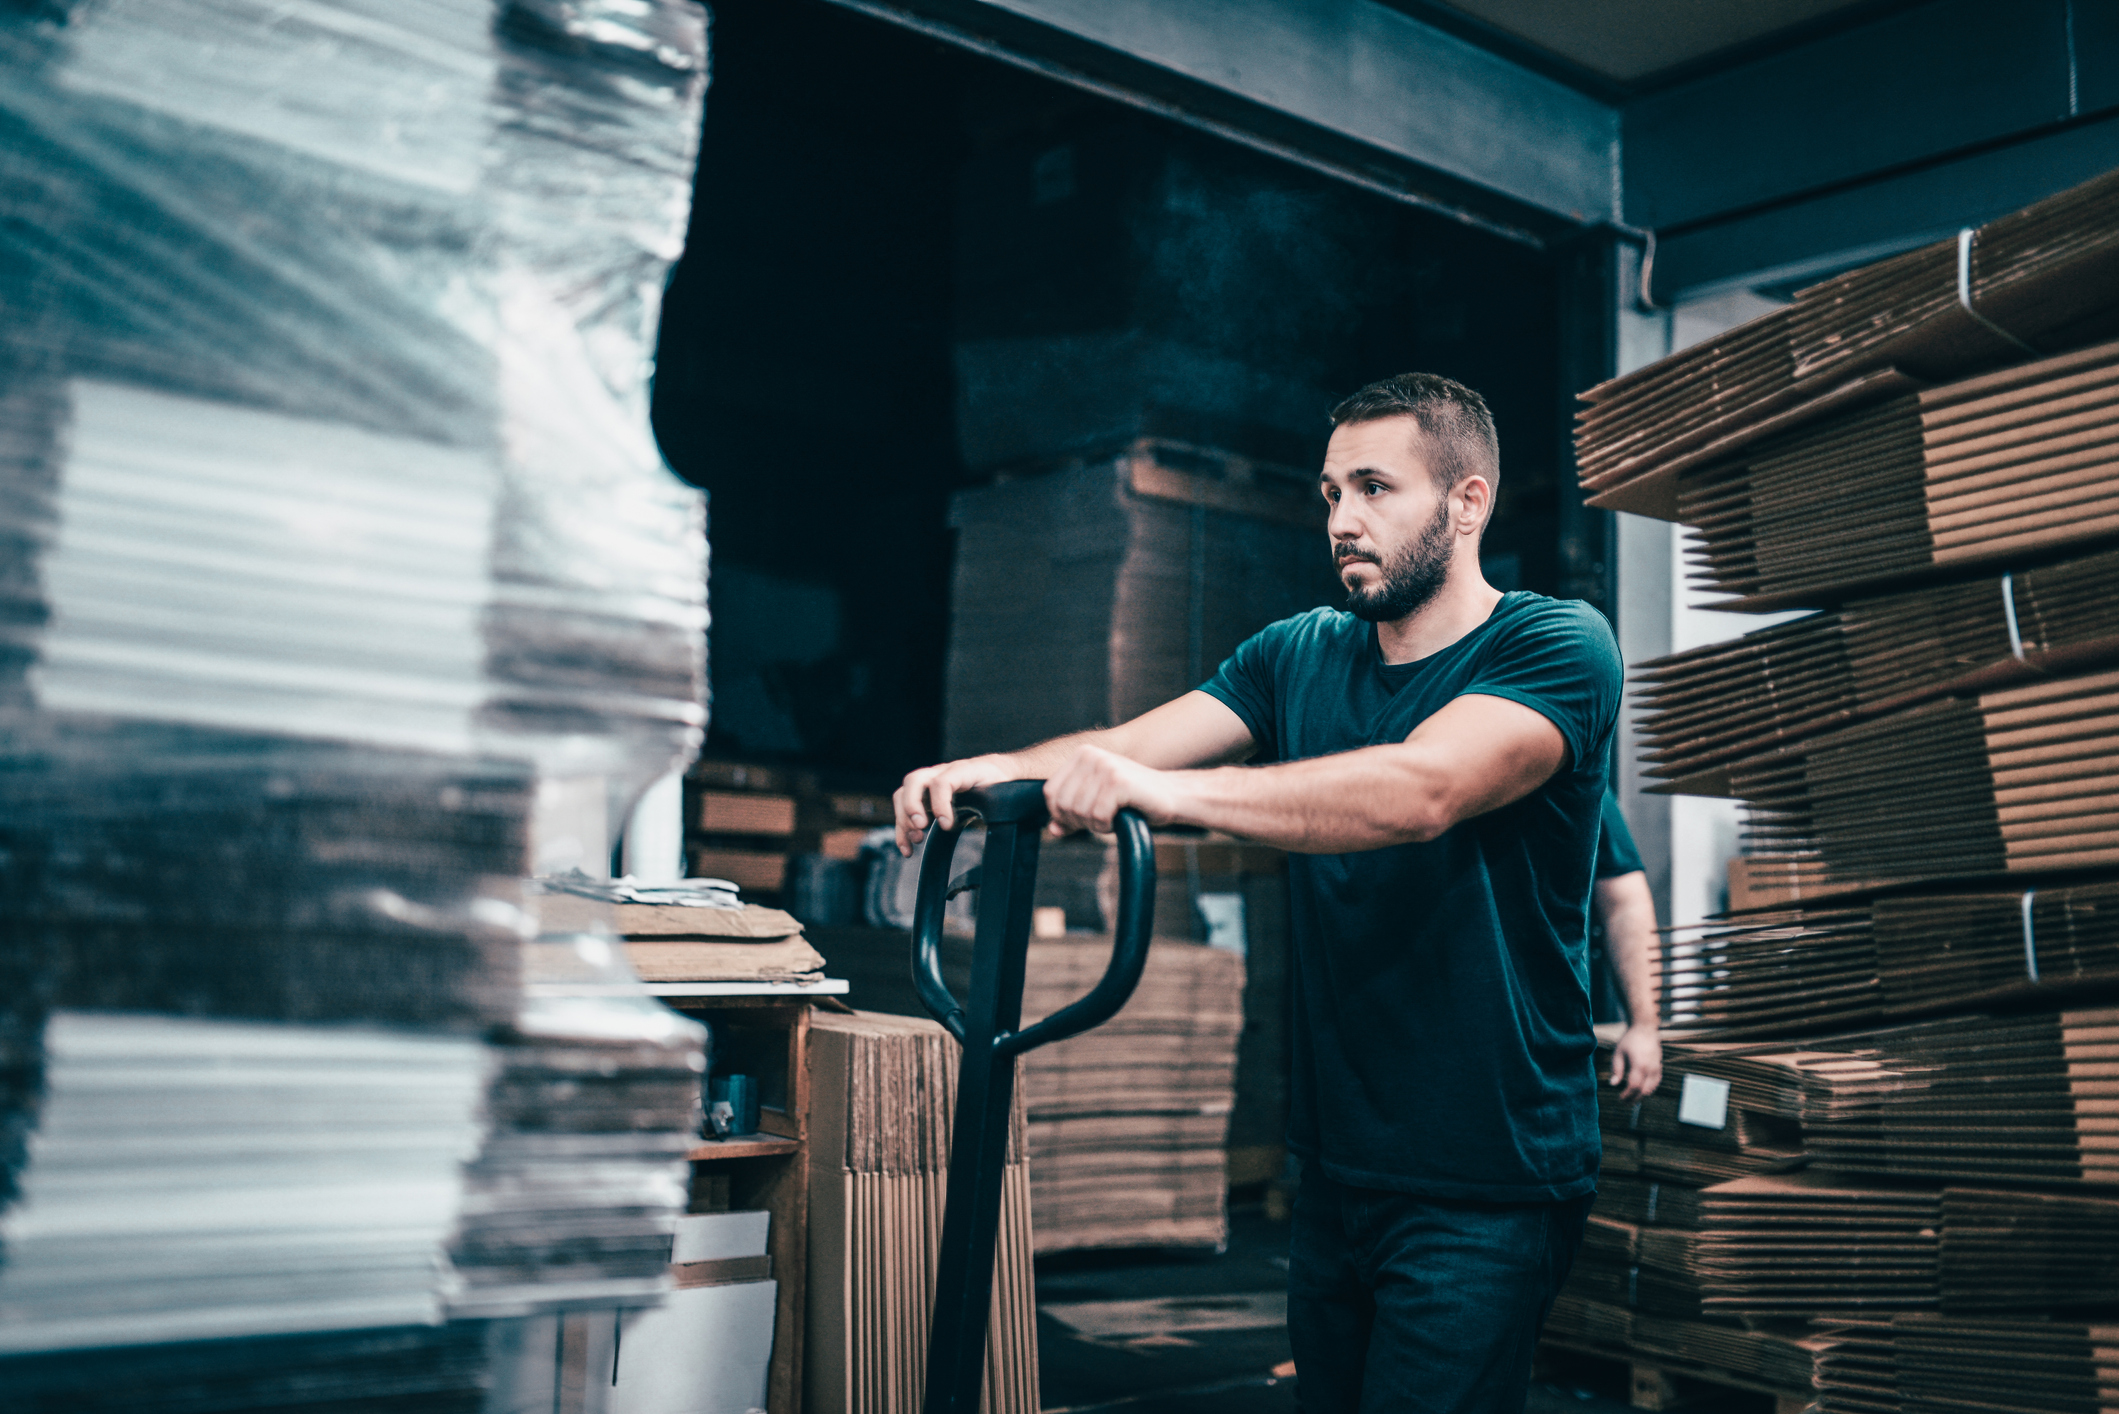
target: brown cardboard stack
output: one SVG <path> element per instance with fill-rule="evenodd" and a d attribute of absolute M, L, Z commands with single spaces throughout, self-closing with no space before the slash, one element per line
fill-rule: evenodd
<path fill-rule="evenodd" d="M 1894 896 L 1739 916 L 1674 932 L 1664 970 L 1667 1023 L 1674 1030 L 1707 1032 L 1726 1037 L 1782 1035 L 1873 1020 L 2119 982 L 2119 882 L 2103 881 L 2018 890 L 1967 890 Z"/>
<path fill-rule="evenodd" d="M 1679 1088 L 1674 1123 L 1717 1130 L 1692 1141 L 1691 1243 L 1675 1246 L 1704 1318 L 1686 1324 L 1695 1354 L 1737 1319 L 1787 1335 L 1852 1316 L 1809 1349 L 1828 1410 L 2055 1406 L 2004 1388 L 1947 1399 L 1950 1361 L 1987 1373 L 2060 1358 L 2034 1335 L 2059 1310 L 2118 1302 L 2119 1231 L 2103 1190 L 2119 1187 L 2119 1017 L 2088 996 L 2078 1010 L 1937 1016 L 1977 1005 L 2119 989 L 2119 556 L 2098 547 L 2118 536 L 2119 358 L 2119 316 L 2119 172 L 1952 240 L 1805 289 L 1791 307 L 1585 395 L 1577 457 L 1593 503 L 1681 522 L 1693 531 L 1695 582 L 1744 612 L 1803 606 L 1819 614 L 1642 666 L 1648 769 L 1672 791 L 1734 796 L 1746 803 L 1745 857 L 1731 873 L 1732 916 L 1673 933 L 1665 947 L 1662 1011 L 1683 1038 L 1666 1056 Z M 1625 1350 L 1642 1360 L 1655 1261 L 1642 1194 L 1615 1189 L 1602 1247 L 1630 1262 Z M 1629 1125 L 1644 1132 L 1606 1169 L 1643 1175 L 1669 1081 Z M 1746 1154 L 1754 1112 L 1787 1161 L 1746 1172 L 1712 1172 Z M 2094 1360 L 2069 1356 L 2073 1381 L 2094 1374 Z"/>
<path fill-rule="evenodd" d="M 2027 356 L 2073 350 L 2119 333 L 2119 174 L 2108 174 L 1961 235 L 1827 280 L 1798 293 L 1793 304 L 1583 393 L 1577 428 L 1577 466 L 1591 504 L 1674 520 L 1679 479 L 1773 436 L 1846 413 L 1928 381 L 1953 378 Z"/>
<path fill-rule="evenodd" d="M 942 1224 L 959 1052 L 956 1042 L 932 1021 L 867 1013 L 819 1013 L 811 1025 L 811 1125 L 805 1394 L 812 1414 L 894 1414 L 919 1407 Z M 1037 1414 L 1036 1310 L 1031 1271 L 1031 1208 L 1020 1088 L 1010 1141 L 988 1342 L 984 1414 Z"/>
<path fill-rule="evenodd" d="M 1702 1300 L 1701 1223 L 1703 1192 L 1730 1179 L 1772 1171 L 1800 1161 L 1800 1077 L 1781 1060 L 1673 1050 L 1662 1086 L 1640 1103 L 1624 1103 L 1609 1086 L 1599 1091 L 1604 1161 L 1590 1228 L 1547 1326 L 1547 1336 L 1595 1350 L 1618 1351 L 1637 1346 L 1650 1328 L 1664 1357 L 1712 1362 L 1702 1351 L 1727 1345 L 1740 1335 L 1710 1318 Z M 1715 1114 L 1687 1108 L 1693 1089 L 1726 1086 Z M 1746 1356 L 1747 1367 L 1775 1363 L 1763 1349 Z M 1599 1073 L 1609 1073 L 1609 1050 L 1598 1055 Z M 1776 1344 L 1781 1365 L 1794 1357 Z"/>
<path fill-rule="evenodd" d="M 1338 600 L 1313 476 L 1287 476 L 1231 458 L 1176 458 L 1174 450 L 1145 440 L 1106 460 L 1017 478 L 959 493 L 950 516 L 958 533 L 943 749 L 949 758 L 1015 748 L 1064 733 L 1125 721 L 1199 686 L 1245 638 L 1275 620 Z"/>
<path fill-rule="evenodd" d="M 2093 667 L 2119 657 L 2119 641 L 2108 606 L 2119 596 L 2119 553 L 2108 551 L 2020 572 L 1892 595 L 1855 599 L 1841 607 L 1642 664 L 1635 673 L 1648 772 L 1680 793 L 1727 794 L 1729 765 L 1770 753 L 1774 748 L 1951 693 L 1994 687 L 2038 675 Z"/>
<path fill-rule="evenodd" d="M 745 904 L 741 909 L 629 905 L 616 908 L 629 960 L 643 980 L 651 982 L 714 981 L 769 981 L 811 982 L 821 980 L 826 961 L 808 942 L 798 921 L 782 910 Z"/>
<path fill-rule="evenodd" d="M 796 833 L 798 809 L 789 774 L 775 768 L 704 759 L 694 764 L 687 774 L 687 866 L 693 876 L 726 879 L 747 893 L 777 895 L 785 887 L 791 836 Z"/>
<path fill-rule="evenodd" d="M 1704 1305 L 1710 1312 L 1748 1316 L 1794 1318 L 1936 1308 L 1939 1303 L 1939 1255 L 1943 1197 L 1933 1186 L 1886 1184 L 1801 1172 L 1745 1178 L 1710 1188 L 1702 1194 L 1701 1279 Z"/>
<path fill-rule="evenodd" d="M 1743 454 L 1680 478 L 1676 516 L 1698 535 L 1694 578 L 1701 588 L 1761 607 L 1815 606 L 1842 598 L 1847 587 L 1908 578 L 1928 570 L 1993 565 L 2110 536 L 2119 526 L 2110 474 L 2119 381 L 2119 345 L 2109 343 L 1895 398 L 1761 442 Z"/>
<path fill-rule="evenodd" d="M 1234 1098 L 1237 1040 L 1242 1027 L 1243 964 L 1235 952 L 1186 943 L 1158 942 L 1131 1002 L 1108 1023 L 1078 1037 L 1028 1053 L 1023 1062 L 1037 1250 L 1165 1246 L 1219 1247 L 1226 1239 L 1226 1135 Z M 1088 993 L 1111 957 L 1109 939 L 1032 942 L 1024 1010 L 1026 1021 L 1045 1015 Z"/>
<path fill-rule="evenodd" d="M 1925 1314 L 1834 1325 L 1824 1337 L 1826 1349 L 1819 1366 L 1819 1407 L 1823 1414 L 1943 1414 L 1956 1411 L 2005 1409 L 2030 1414 L 2092 1414 L 2110 1406 L 2109 1390 L 2119 1385 L 2119 1326 L 2090 1319 L 1971 1319 Z"/>

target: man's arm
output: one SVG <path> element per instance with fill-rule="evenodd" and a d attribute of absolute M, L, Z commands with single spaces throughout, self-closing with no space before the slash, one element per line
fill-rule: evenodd
<path fill-rule="evenodd" d="M 1615 1049 L 1610 1084 L 1623 1087 L 1622 1098 L 1637 1101 L 1657 1089 L 1663 1074 L 1658 1022 L 1658 984 L 1654 962 L 1657 955 L 1655 906 L 1645 873 L 1639 870 L 1596 880 L 1593 900 L 1605 934 L 1606 950 L 1624 994 L 1630 1020 Z"/>
<path fill-rule="evenodd" d="M 1256 746 L 1251 732 L 1237 713 L 1211 694 L 1195 690 L 1119 726 L 1067 735 L 1015 752 L 990 754 L 910 772 L 893 798 L 898 846 L 908 857 L 933 821 L 945 829 L 954 827 L 953 797 L 966 789 L 1013 780 L 1046 779 L 1062 774 L 1085 747 L 1159 771 L 1243 760 Z"/>
<path fill-rule="evenodd" d="M 1119 808 L 1132 805 L 1154 824 L 1194 824 L 1299 853 L 1350 853 L 1435 838 L 1459 822 L 1507 805 L 1537 789 L 1566 763 L 1569 750 L 1559 729 L 1543 713 L 1510 699 L 1467 693 L 1425 719 L 1405 741 L 1279 765 L 1198 770 L 1160 769 L 1094 741 L 1080 742 L 1046 789 L 1056 831 L 1109 830 Z"/>

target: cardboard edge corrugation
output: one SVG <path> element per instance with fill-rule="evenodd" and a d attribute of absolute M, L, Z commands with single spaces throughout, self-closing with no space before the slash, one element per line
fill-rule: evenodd
<path fill-rule="evenodd" d="M 806 1405 L 811 1414 L 899 1414 L 919 1406 L 946 1189 L 946 1135 L 955 1095 L 955 1044 L 932 1022 L 858 1013 L 817 1018 L 811 1045 L 810 1220 Z M 1006 1176 L 982 1407 L 986 1414 L 1038 1414 L 1038 1384 L 1028 1164 L 1022 1139 L 1024 1123 L 1020 1090 Z M 893 1032 L 918 1039 L 913 1045 L 886 1046 L 880 1038 Z M 862 1121 L 888 1118 L 902 1125 L 895 1133 Z"/>

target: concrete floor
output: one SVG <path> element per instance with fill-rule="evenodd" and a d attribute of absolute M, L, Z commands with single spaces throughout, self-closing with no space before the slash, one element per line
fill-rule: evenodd
<path fill-rule="evenodd" d="M 1295 1378 L 1274 1373 L 1292 1360 L 1285 1325 L 1286 1225 L 1272 1222 L 1255 1206 L 1232 1210 L 1229 1248 L 1221 1254 L 1160 1252 L 1060 1254 L 1037 1263 L 1042 1406 L 1046 1414 L 1293 1414 L 1299 1407 Z M 1533 1384 L 1527 1414 L 1619 1414 L 1629 1407 L 1570 1380 L 1567 1385 Z"/>

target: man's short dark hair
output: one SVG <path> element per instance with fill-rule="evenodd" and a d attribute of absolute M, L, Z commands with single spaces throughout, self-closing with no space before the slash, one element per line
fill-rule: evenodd
<path fill-rule="evenodd" d="M 1481 474 L 1497 489 L 1499 476 L 1498 439 L 1491 412 L 1479 393 L 1454 380 L 1428 373 L 1410 372 L 1373 382 L 1341 401 L 1329 414 L 1335 427 L 1405 416 L 1415 419 L 1431 455 L 1431 471 L 1444 495 L 1468 475 Z"/>

